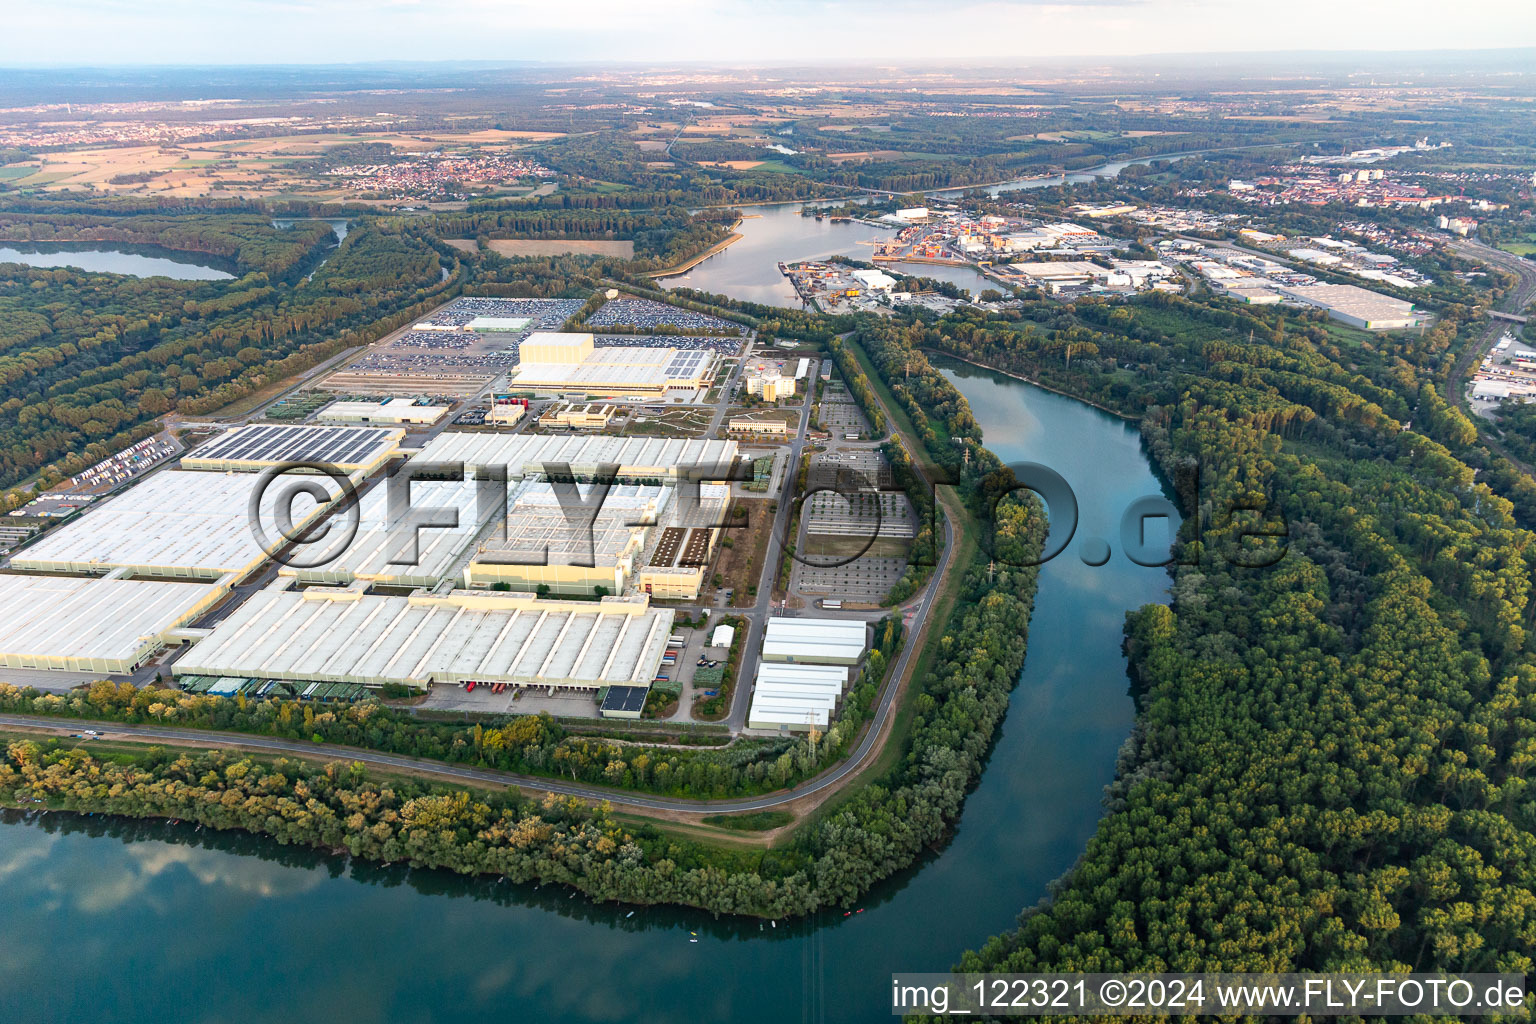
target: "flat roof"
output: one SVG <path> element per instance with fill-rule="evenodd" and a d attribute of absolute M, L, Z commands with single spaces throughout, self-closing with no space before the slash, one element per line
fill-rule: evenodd
<path fill-rule="evenodd" d="M 469 680 L 584 687 L 648 684 L 660 662 L 674 617 L 672 610 L 651 608 L 643 598 L 606 598 L 596 602 L 543 600 L 520 594 L 457 591 L 444 595 L 380 596 L 320 587 L 301 592 L 269 589 L 255 593 L 174 664 L 174 673 L 378 684 L 392 681 L 416 686 Z"/>
<path fill-rule="evenodd" d="M 456 527 L 424 526 L 414 530 L 415 548 L 401 544 L 413 535 L 411 530 L 400 526 L 401 519 L 390 517 L 388 488 L 391 481 L 383 481 L 361 497 L 357 528 L 348 546 L 323 565 L 294 570 L 280 569 L 281 573 L 297 575 L 300 579 L 348 581 L 359 578 L 385 582 L 396 580 L 426 583 L 458 575 L 481 528 L 477 481 L 447 481 L 415 480 L 410 483 L 409 508 L 405 514 L 436 508 L 452 508 L 458 517 Z"/>
<path fill-rule="evenodd" d="M 196 468 L 198 463 L 243 463 L 255 466 L 300 461 L 316 461 L 328 463 L 348 472 L 369 466 L 397 446 L 404 432 L 397 428 L 252 424 L 229 430 L 200 446 L 183 459 L 184 468 Z"/>
<path fill-rule="evenodd" d="M 748 715 L 749 727 L 784 725 L 798 727 L 826 727 L 847 681 L 848 669 L 838 666 L 760 663 L 754 684 Z"/>
<path fill-rule="evenodd" d="M 525 362 L 514 371 L 513 387 L 581 388 L 662 389 L 670 382 L 700 380 L 713 367 L 716 357 L 711 349 L 656 348 L 639 346 L 615 346 L 594 349 L 579 362 Z M 528 346 L 537 339 L 539 344 L 573 346 L 581 339 L 591 340 L 587 335 L 533 335 L 523 345 Z"/>
<path fill-rule="evenodd" d="M 249 516 L 249 504 L 259 478 L 254 474 L 180 471 L 167 469 L 148 475 L 142 482 L 93 508 L 21 552 L 12 562 L 18 568 L 52 571 L 78 571 L 96 568 L 179 569 L 215 575 L 246 569 L 266 556 Z M 274 509 L 286 492 L 278 480 L 265 490 L 259 522 L 263 531 L 273 543 L 279 538 Z M 294 525 L 301 525 L 317 508 L 313 500 L 300 493 L 292 503 Z M 305 477 L 336 494 L 336 485 L 323 476 Z"/>
<path fill-rule="evenodd" d="M 445 405 L 422 405 L 407 397 L 399 397 L 380 401 L 335 401 L 317 413 L 318 418 L 361 417 L 389 417 L 403 420 L 426 417 L 439 418 L 447 412 L 449 407 Z"/>
<path fill-rule="evenodd" d="M 222 592 L 222 588 L 203 583 L 48 577 L 0 574 L 0 605 L 6 612 L 0 619 L 0 658 L 71 659 L 131 663 L 147 645 L 191 616 L 200 604 Z"/>
<path fill-rule="evenodd" d="M 598 504 L 593 485 L 575 484 L 577 501 L 564 501 L 551 483 L 540 480 L 525 481 L 509 498 L 505 540 L 488 536 L 474 560 L 522 564 L 604 566 L 616 564 L 639 550 L 646 527 L 656 524 L 671 502 L 673 489 L 652 485 L 613 484 Z"/>
<path fill-rule="evenodd" d="M 547 346 L 577 348 L 585 348 L 593 342 L 594 335 L 589 332 L 557 332 L 537 331 L 528 335 L 521 343 L 524 346 L 538 345 Z"/>
<path fill-rule="evenodd" d="M 568 464 L 573 472 L 588 473 L 603 465 L 618 465 L 620 476 L 673 476 L 679 468 L 695 466 L 730 466 L 737 458 L 738 448 L 736 441 L 634 437 L 500 434 L 445 431 L 428 443 L 412 461 L 427 462 L 461 462 L 468 468 L 505 467 L 510 477 L 553 472 L 553 465 Z"/>
<path fill-rule="evenodd" d="M 603 712 L 637 712 L 643 709 L 649 688 L 642 686 L 612 686 L 608 690 L 600 709 Z"/>
<path fill-rule="evenodd" d="M 1413 303 L 1377 293 L 1352 285 L 1330 284 L 1316 284 L 1303 286 L 1276 286 L 1281 293 L 1364 320 L 1379 320 L 1398 319 L 1414 316 Z"/>
<path fill-rule="evenodd" d="M 811 661 L 821 657 L 855 661 L 865 649 L 866 625 L 862 620 L 786 617 L 769 617 L 762 647 L 764 657 L 789 657 Z"/>
<path fill-rule="evenodd" d="M 482 316 L 472 318 L 466 326 L 468 330 L 475 331 L 479 330 L 494 331 L 518 331 L 528 326 L 533 320 L 528 317 Z"/>

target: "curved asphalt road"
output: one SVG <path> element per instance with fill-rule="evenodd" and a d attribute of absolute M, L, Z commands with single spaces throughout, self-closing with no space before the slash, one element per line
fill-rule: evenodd
<path fill-rule="evenodd" d="M 817 777 L 791 790 L 751 798 L 704 800 L 661 797 L 535 776 L 475 768 L 338 745 L 307 743 L 244 733 L 0 713 L 0 726 L 20 727 L 64 734 L 77 734 L 86 729 L 134 739 L 202 742 L 213 748 L 237 747 L 310 757 L 349 760 L 391 768 L 406 769 L 451 780 L 470 781 L 612 802 L 629 807 L 679 812 L 718 813 L 768 809 L 835 786 L 855 772 L 876 752 L 882 730 L 894 707 L 896 694 L 920 645 L 922 623 L 952 557 L 955 545 L 952 524 L 945 516 L 943 557 L 924 595 L 905 607 L 914 613 L 908 640 L 883 690 L 873 718 L 853 754 Z"/>
<path fill-rule="evenodd" d="M 769 809 L 833 787 L 859 770 L 881 745 L 879 739 L 921 643 L 926 617 L 953 558 L 955 543 L 952 521 L 943 516 L 944 540 L 940 562 L 923 593 L 900 609 L 910 616 L 906 642 L 881 693 L 873 718 L 851 756 L 794 789 L 752 798 L 701 800 L 661 797 L 535 776 L 475 768 L 338 745 L 306 743 L 244 733 L 21 715 L 0 715 L 0 726 L 22 727 L 73 735 L 87 729 L 139 739 L 204 742 L 210 747 L 237 747 L 304 756 L 346 760 L 414 771 L 453 780 L 479 782 L 611 802 L 628 807 L 686 813 L 720 813 Z M 761 629 L 772 586 L 765 587 L 750 622 L 749 647 Z M 792 451 L 791 473 L 797 464 L 811 407 L 808 400 L 803 407 L 798 440 Z M 783 524 L 776 522 L 763 572 L 777 572 L 776 544 Z M 731 718 L 746 717 L 745 687 L 738 685 Z M 779 519 L 787 519 L 790 502 L 781 503 Z M 747 678 L 748 659 L 744 659 L 738 680 Z"/>

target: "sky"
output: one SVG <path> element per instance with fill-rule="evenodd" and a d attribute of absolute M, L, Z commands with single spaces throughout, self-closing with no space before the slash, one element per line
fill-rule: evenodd
<path fill-rule="evenodd" d="M 0 65 L 349 63 L 394 60 L 532 60 L 556 62 L 753 61 L 939 60 L 1253 51 L 1470 49 L 1536 46 L 1536 1 L 1524 0 L 1287 0 L 1277 3 L 1242 0 L 444 0 L 52 0 L 42 3 L 8 3 L 0 43 Z"/>

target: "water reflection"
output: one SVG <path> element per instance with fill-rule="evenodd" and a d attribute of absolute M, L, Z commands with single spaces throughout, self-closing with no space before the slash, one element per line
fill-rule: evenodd
<path fill-rule="evenodd" d="M 112 245 L 36 244 L 0 246 L 0 263 L 17 263 L 40 268 L 69 267 L 88 272 L 118 274 L 143 278 L 159 276 L 180 280 L 230 280 L 234 273 L 215 265 L 214 257 L 202 257 L 202 262 L 179 252 L 151 246 Z"/>
<path fill-rule="evenodd" d="M 0 816 L 0 868 L 8 927 L 0 930 L 0 993 L 13 1020 L 70 1020 L 90 1016 L 126 1022 L 195 1021 L 564 1021 L 886 1021 L 892 970 L 943 970 L 990 935 L 1008 928 L 1080 854 L 1102 815 L 1101 797 L 1133 718 L 1119 642 L 1124 611 L 1165 597 L 1167 575 L 1117 558 L 1089 569 L 1070 551 L 1043 568 L 1027 663 L 987 768 L 947 846 L 874 888 L 855 915 L 834 911 L 777 926 L 678 908 L 596 904 L 558 885 L 533 886 L 367 862 L 254 837 L 155 822 L 69 816 Z M 1084 508 L 1083 530 L 1108 530 L 1131 499 L 1159 491 L 1134 428 L 1094 409 L 1002 376 L 960 366 L 948 369 L 1001 458 L 1045 462 L 1073 482 Z M 1089 514 L 1094 507 L 1116 510 L 1103 526 Z"/>

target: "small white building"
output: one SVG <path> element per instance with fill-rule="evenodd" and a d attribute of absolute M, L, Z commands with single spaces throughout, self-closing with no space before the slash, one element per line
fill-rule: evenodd
<path fill-rule="evenodd" d="M 868 289 L 874 291 L 889 291 L 896 285 L 896 279 L 877 269 L 860 269 L 853 271 L 852 276 L 857 279 Z"/>
<path fill-rule="evenodd" d="M 395 425 L 412 424 L 428 425 L 438 422 L 447 412 L 449 407 L 419 404 L 413 399 L 402 397 L 380 401 L 337 401 L 320 411 L 315 418 L 319 421 L 330 423 L 374 423 Z"/>
<path fill-rule="evenodd" d="M 728 649 L 734 641 L 735 627 L 725 624 L 721 624 L 716 626 L 712 632 L 709 646 Z"/>

